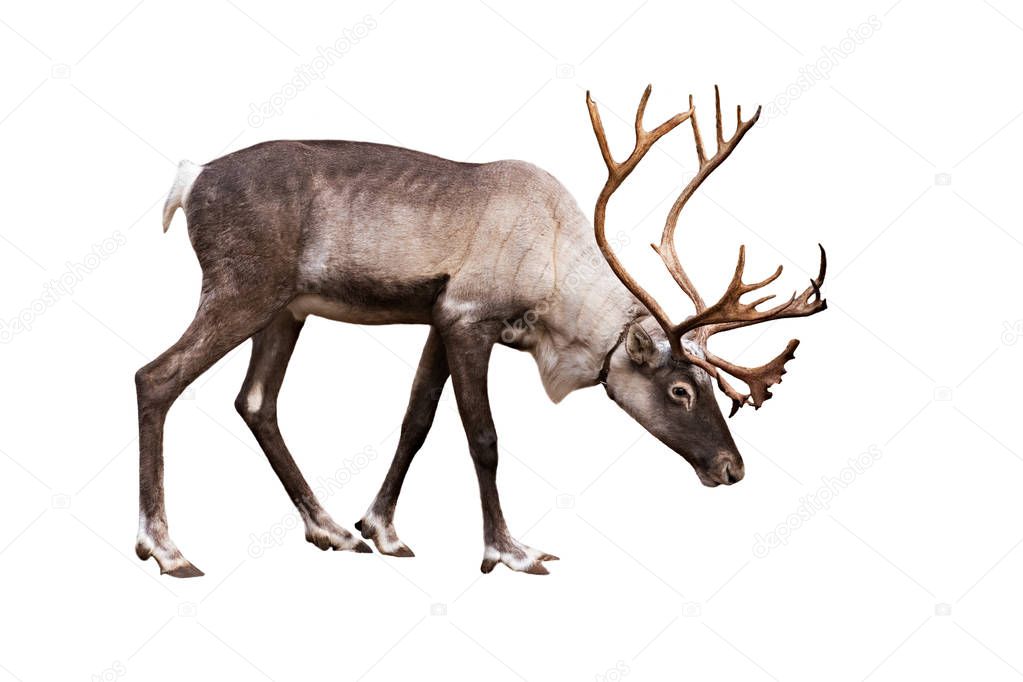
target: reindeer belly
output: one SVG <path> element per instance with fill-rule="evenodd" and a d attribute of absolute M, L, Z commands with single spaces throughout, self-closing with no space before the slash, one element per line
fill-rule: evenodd
<path fill-rule="evenodd" d="M 289 303 L 288 308 L 297 319 L 303 319 L 310 314 L 338 321 L 360 324 L 431 324 L 433 304 L 448 279 L 447 274 L 418 280 L 392 281 L 374 281 L 351 277 L 317 287 L 318 291 L 299 294 Z"/>

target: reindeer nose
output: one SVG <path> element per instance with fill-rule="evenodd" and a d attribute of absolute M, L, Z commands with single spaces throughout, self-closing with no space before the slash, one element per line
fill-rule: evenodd
<path fill-rule="evenodd" d="M 744 465 L 741 457 L 737 452 L 733 452 L 721 450 L 718 454 L 717 459 L 720 469 L 720 482 L 726 485 L 731 485 L 741 480 L 744 476 Z"/>

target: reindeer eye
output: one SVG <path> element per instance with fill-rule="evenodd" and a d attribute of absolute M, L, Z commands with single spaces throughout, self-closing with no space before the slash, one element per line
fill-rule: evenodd
<path fill-rule="evenodd" d="M 691 387 L 684 383 L 674 383 L 669 389 L 669 395 L 674 401 L 682 404 L 687 410 L 692 406 L 693 398 L 693 391 Z"/>

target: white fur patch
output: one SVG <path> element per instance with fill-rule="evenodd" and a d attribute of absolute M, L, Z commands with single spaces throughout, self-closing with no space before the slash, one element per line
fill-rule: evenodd
<path fill-rule="evenodd" d="M 503 551 L 492 545 L 486 545 L 484 553 L 484 561 L 499 561 L 515 571 L 525 571 L 535 565 L 540 563 L 543 557 L 553 558 L 541 551 L 523 544 L 512 539 L 515 548 L 523 554 L 519 555 L 511 552 Z"/>
<path fill-rule="evenodd" d="M 202 166 L 183 159 L 179 164 L 177 174 L 164 206 L 163 219 L 163 231 L 167 231 L 174 213 L 179 207 L 187 210 L 187 200 L 195 181 L 203 170 Z"/>
<path fill-rule="evenodd" d="M 319 281 L 330 276 L 331 243 L 327 239 L 316 239 L 304 250 L 299 265 L 302 276 L 314 281 Z"/>
<path fill-rule="evenodd" d="M 688 338 L 684 338 L 680 341 L 683 347 L 690 354 L 702 359 L 705 358 L 705 353 L 702 347 Z"/>
<path fill-rule="evenodd" d="M 158 543 L 150 531 L 150 522 L 140 510 L 139 519 L 139 528 L 135 545 L 142 548 L 151 556 L 157 560 L 162 572 L 166 573 L 185 566 L 191 566 L 171 540 L 165 537 L 162 543 Z"/>
<path fill-rule="evenodd" d="M 315 515 L 301 509 L 298 511 L 303 521 L 306 532 L 306 540 L 323 549 L 322 541 L 326 541 L 333 550 L 347 550 L 355 547 L 362 542 L 346 530 L 337 525 L 322 509 Z"/>
<path fill-rule="evenodd" d="M 529 568 L 535 562 L 535 558 L 530 556 L 527 552 L 526 556 L 520 557 L 508 552 L 502 552 L 492 546 L 485 547 L 484 560 L 499 561 L 515 571 L 523 571 Z"/>
<path fill-rule="evenodd" d="M 137 537 L 137 544 L 141 545 L 151 552 L 155 547 L 155 542 L 150 533 L 149 534 L 148 521 L 144 513 L 140 511 L 139 514 L 139 527 Z"/>
<path fill-rule="evenodd" d="M 573 391 L 593 383 L 593 378 L 599 370 L 599 361 L 583 347 L 569 348 L 557 348 L 555 340 L 546 329 L 540 329 L 534 334 L 535 341 L 530 350 L 536 362 L 544 388 L 550 400 L 557 404 Z"/>
<path fill-rule="evenodd" d="M 263 388 L 261 382 L 256 382 L 252 387 L 249 392 L 246 399 L 246 407 L 247 411 L 253 414 L 258 412 L 262 406 L 263 396 Z"/>
<path fill-rule="evenodd" d="M 363 526 L 363 530 L 369 534 L 378 548 L 383 553 L 392 553 L 403 547 L 404 543 L 400 541 L 394 529 L 392 524 L 385 524 L 381 518 L 374 513 L 370 512 L 362 520 Z"/>
<path fill-rule="evenodd" d="M 201 173 L 204 167 L 186 160 L 182 160 L 179 165 L 178 181 L 181 183 L 181 204 L 182 208 L 187 209 L 187 204 L 190 193 L 195 181 Z"/>

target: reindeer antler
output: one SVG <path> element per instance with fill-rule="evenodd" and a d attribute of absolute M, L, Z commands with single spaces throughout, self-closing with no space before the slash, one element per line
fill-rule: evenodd
<path fill-rule="evenodd" d="M 696 115 L 692 107 L 688 111 L 677 114 L 651 131 L 646 131 L 643 126 L 643 117 L 648 99 L 652 91 L 652 85 L 647 85 L 637 109 L 635 121 L 635 133 L 636 139 L 633 150 L 624 162 L 616 162 L 610 152 L 598 109 L 587 90 L 586 100 L 594 132 L 603 158 L 608 170 L 608 177 L 602 190 L 598 196 L 594 213 L 595 235 L 598 246 L 614 272 L 622 282 L 658 320 L 667 319 L 666 313 L 649 293 L 626 271 L 607 242 L 604 227 L 607 203 L 611 196 L 634 169 L 657 140 L 685 121 Z M 692 295 L 699 296 L 689 284 Z"/>
<path fill-rule="evenodd" d="M 717 149 L 713 156 L 707 158 L 697 121 L 693 98 L 689 96 L 689 110 L 676 115 L 652 131 L 643 130 L 642 117 L 652 88 L 648 85 L 641 100 L 636 117 L 636 141 L 632 154 L 623 162 L 618 164 L 611 156 L 597 107 L 587 91 L 587 103 L 594 131 L 609 174 L 595 206 L 594 223 L 597 243 L 612 269 L 625 286 L 643 303 L 664 331 L 675 357 L 698 365 L 716 379 L 719 387 L 733 402 L 732 415 L 745 403 L 758 408 L 772 396 L 768 388 L 780 382 L 785 370 L 785 363 L 793 358 L 798 341 L 792 339 L 782 353 L 766 364 L 755 368 L 747 368 L 722 360 L 705 349 L 709 337 L 717 333 L 774 319 L 809 316 L 827 308 L 820 290 L 826 273 L 826 255 L 822 246 L 819 274 L 800 295 L 793 294 L 787 301 L 765 310 L 758 310 L 758 306 L 772 299 L 774 295 L 763 296 L 747 304 L 740 300 L 745 294 L 761 289 L 776 280 L 782 274 L 782 265 L 766 279 L 750 284 L 744 283 L 745 247 L 740 247 L 738 260 L 732 280 L 719 300 L 708 307 L 680 263 L 675 245 L 675 232 L 679 216 L 686 203 L 709 175 L 729 156 L 744 136 L 756 124 L 761 111 L 759 107 L 751 119 L 743 121 L 740 105 L 736 110 L 736 130 L 728 140 L 724 139 L 719 89 L 715 85 L 716 135 Z M 659 245 L 651 245 L 681 289 L 694 304 L 697 313 L 678 324 L 672 322 L 662 307 L 624 268 L 608 245 L 604 231 L 607 201 L 658 139 L 687 119 L 691 121 L 699 166 L 699 170 L 682 191 L 669 211 Z M 749 394 L 740 393 L 723 378 L 722 371 L 742 381 L 749 387 Z M 703 358 L 684 349 L 682 341 L 687 334 L 702 348 Z"/>

